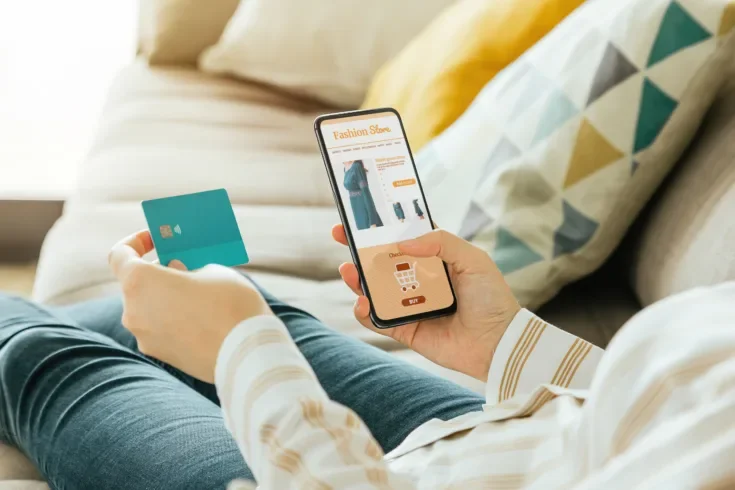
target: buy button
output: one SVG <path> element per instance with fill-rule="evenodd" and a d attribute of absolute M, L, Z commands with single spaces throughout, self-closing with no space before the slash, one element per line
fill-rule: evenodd
<path fill-rule="evenodd" d="M 415 185 L 416 184 L 416 180 L 412 178 L 408 179 L 397 180 L 393 182 L 393 186 L 397 188 L 398 187 Z"/>
<path fill-rule="evenodd" d="M 418 297 L 407 298 L 402 300 L 402 304 L 407 307 L 419 304 L 425 303 L 426 299 L 424 296 L 416 296 Z"/>

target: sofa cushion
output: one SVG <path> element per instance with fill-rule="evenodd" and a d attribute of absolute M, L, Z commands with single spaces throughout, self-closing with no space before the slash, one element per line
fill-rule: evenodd
<path fill-rule="evenodd" d="M 666 297 L 691 288 L 708 285 L 735 279 L 735 57 L 730 61 L 728 81 L 706 119 L 695 142 L 681 160 L 676 170 L 633 229 L 624 245 L 631 277 L 634 288 L 642 304 L 647 305 Z"/>
<path fill-rule="evenodd" d="M 2 485 L 11 483 L 5 480 L 17 480 L 15 483 L 18 489 L 24 488 L 21 480 L 29 480 L 28 484 L 33 480 L 40 480 L 41 477 L 36 469 L 22 453 L 13 447 L 5 445 L 0 441 L 0 490 L 4 488 Z M 30 486 L 29 488 L 38 488 Z"/>
<path fill-rule="evenodd" d="M 87 158 L 81 166 L 76 199 L 110 201 L 132 201 L 221 187 L 227 188 L 234 204 L 333 205 L 333 200 L 313 131 L 313 119 L 327 109 L 319 105 L 294 98 L 258 85 L 211 77 L 190 69 L 174 68 L 150 68 L 140 61 L 125 69 L 117 78 L 111 89 L 98 131 Z"/>
<path fill-rule="evenodd" d="M 659 0 L 637 1 L 601 0 L 584 3 L 523 56 L 492 80 L 458 121 L 421 150 L 417 163 L 434 219 L 444 227 L 470 239 L 492 255 L 521 304 L 536 308 L 554 296 L 563 285 L 593 272 L 612 254 L 641 210 L 686 149 L 725 78 L 723 68 L 735 53 L 735 36 L 718 37 L 728 1 L 718 0 L 702 3 L 697 0 Z"/>
<path fill-rule="evenodd" d="M 195 65 L 198 57 L 204 49 L 216 43 L 237 6 L 240 0 L 209 0 L 205 2 L 198 0 L 139 0 L 139 18 L 138 33 L 140 50 L 152 64 L 166 64 Z"/>
<path fill-rule="evenodd" d="M 115 241 L 147 226 L 139 202 L 113 202 L 97 203 L 77 199 L 68 205 L 65 212 L 46 237 L 37 272 L 34 295 L 37 300 L 50 303 L 67 302 L 64 298 L 78 291 L 114 280 L 106 264 L 107 253 Z M 315 280 L 339 278 L 337 269 L 342 262 L 350 260 L 349 251 L 331 239 L 330 228 L 339 218 L 334 208 L 234 205 L 235 215 L 251 258 L 248 270 L 263 270 Z"/>
<path fill-rule="evenodd" d="M 322 0 L 247 0 L 241 2 L 218 42 L 202 54 L 199 61 L 200 68 L 209 73 L 230 74 L 246 79 L 262 81 L 302 95 L 314 97 L 337 106 L 355 108 L 362 102 L 371 79 L 380 66 L 395 55 L 443 9 L 455 0 L 373 0 L 368 6 L 361 0 L 326 1 Z"/>
<path fill-rule="evenodd" d="M 467 109 L 484 85 L 544 36 L 560 21 L 585 0 L 492 1 L 461 0 L 445 10 L 395 57 L 379 69 L 370 86 L 362 108 L 393 107 L 399 111 L 412 149 L 414 153 L 446 129 Z"/>

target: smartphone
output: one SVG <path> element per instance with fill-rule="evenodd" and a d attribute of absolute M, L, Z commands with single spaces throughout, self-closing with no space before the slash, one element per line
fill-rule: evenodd
<path fill-rule="evenodd" d="M 400 116 L 394 108 L 382 108 L 322 115 L 315 120 L 315 132 L 354 262 L 360 274 L 361 286 L 371 305 L 370 318 L 378 328 L 389 328 L 418 321 L 450 315 L 456 312 L 456 298 L 445 263 L 437 257 L 417 258 L 403 255 L 398 249 L 397 242 L 425 235 L 433 229 L 433 224 Z"/>

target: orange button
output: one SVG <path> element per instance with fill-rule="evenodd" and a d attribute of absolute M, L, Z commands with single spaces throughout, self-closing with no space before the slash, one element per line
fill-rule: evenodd
<path fill-rule="evenodd" d="M 416 184 L 416 180 L 412 178 L 409 179 L 397 180 L 393 182 L 393 186 L 396 187 L 407 186 L 414 185 Z"/>
<path fill-rule="evenodd" d="M 407 307 L 419 304 L 425 303 L 426 299 L 424 296 L 416 296 L 418 297 L 407 298 L 402 300 L 402 304 Z"/>

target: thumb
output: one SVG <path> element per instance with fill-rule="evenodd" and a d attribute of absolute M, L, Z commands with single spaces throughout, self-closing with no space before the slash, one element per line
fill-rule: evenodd
<path fill-rule="evenodd" d="M 167 267 L 181 271 L 187 271 L 188 269 L 183 262 L 182 262 L 178 260 L 173 260 L 168 263 Z"/>
<path fill-rule="evenodd" d="M 443 230 L 435 230 L 412 240 L 409 240 L 398 243 L 398 247 L 401 252 L 414 257 L 438 257 L 448 264 L 456 268 L 460 268 L 474 257 L 476 248 L 472 245 L 459 237 Z"/>

